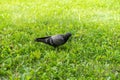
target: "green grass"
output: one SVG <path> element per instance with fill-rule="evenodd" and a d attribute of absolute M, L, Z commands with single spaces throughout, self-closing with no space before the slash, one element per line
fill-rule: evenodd
<path fill-rule="evenodd" d="M 60 0 L 4 0 L 0 0 L 0 80 L 39 80 L 97 80 L 120 80 L 120 1 L 118 0 Z M 71 32 L 72 36 L 66 44 L 56 49 L 50 46 L 46 45 L 42 43 L 37 43 L 33 41 L 37 37 L 41 37 L 49 35 L 62 34 L 67 32 Z"/>

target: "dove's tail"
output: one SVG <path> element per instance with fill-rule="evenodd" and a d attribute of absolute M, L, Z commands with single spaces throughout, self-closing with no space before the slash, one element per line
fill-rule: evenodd
<path fill-rule="evenodd" d="M 37 42 L 44 42 L 45 39 L 37 38 L 34 40 Z"/>
<path fill-rule="evenodd" d="M 35 41 L 38 42 L 46 42 L 46 39 L 50 37 L 49 35 L 48 37 L 36 38 Z"/>

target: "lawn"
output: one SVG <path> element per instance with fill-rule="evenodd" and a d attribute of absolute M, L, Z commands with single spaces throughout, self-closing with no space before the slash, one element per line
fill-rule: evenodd
<path fill-rule="evenodd" d="M 0 80 L 119 80 L 120 78 L 120 0 L 0 0 Z M 34 41 L 35 38 L 58 34 L 64 34 L 68 32 L 72 32 L 72 36 L 65 45 L 61 46 L 56 49 L 48 45 L 42 43 L 38 43 Z"/>

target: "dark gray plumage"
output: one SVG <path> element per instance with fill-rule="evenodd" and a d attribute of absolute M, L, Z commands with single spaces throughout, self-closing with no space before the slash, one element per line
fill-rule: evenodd
<path fill-rule="evenodd" d="M 46 37 L 38 38 L 35 39 L 36 42 L 41 42 L 45 43 L 54 47 L 57 47 L 61 45 L 65 44 L 71 35 L 71 33 L 65 33 L 67 34 L 62 34 L 51 36 Z"/>

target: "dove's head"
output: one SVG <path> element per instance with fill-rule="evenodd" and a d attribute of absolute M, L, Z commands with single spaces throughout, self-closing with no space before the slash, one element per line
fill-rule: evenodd
<path fill-rule="evenodd" d="M 65 33 L 67 34 L 64 36 L 69 37 L 72 35 L 69 31 L 69 33 Z"/>
<path fill-rule="evenodd" d="M 66 42 L 72 34 L 70 33 L 66 33 L 64 37 L 65 39 Z"/>

